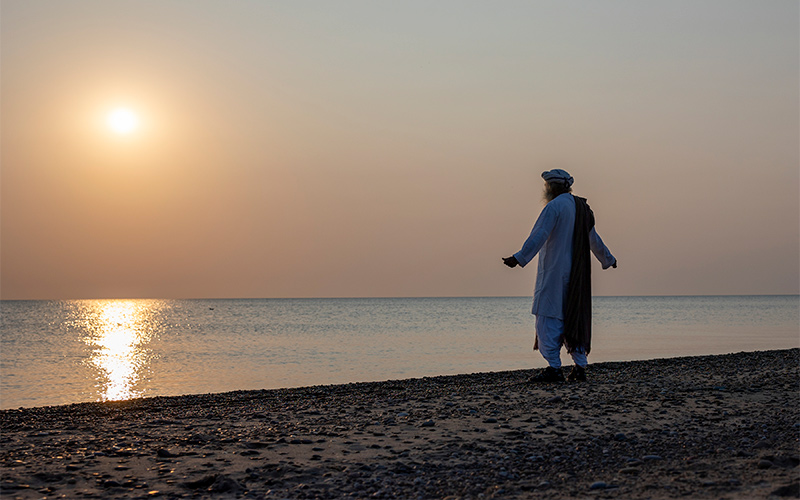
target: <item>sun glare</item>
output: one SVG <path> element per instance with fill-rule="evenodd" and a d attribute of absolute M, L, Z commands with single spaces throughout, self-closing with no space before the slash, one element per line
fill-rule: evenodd
<path fill-rule="evenodd" d="M 117 108 L 109 113 L 107 119 L 107 123 L 111 130 L 118 134 L 125 135 L 132 133 L 138 128 L 139 122 L 138 116 L 132 111 L 126 108 Z"/>
<path fill-rule="evenodd" d="M 90 334 L 83 340 L 93 348 L 88 364 L 97 370 L 96 378 L 101 400 L 121 400 L 141 396 L 141 391 L 137 385 L 145 373 L 151 357 L 151 352 L 148 347 L 151 337 L 152 308 L 140 302 L 132 301 L 105 301 L 96 305 L 93 310 L 89 310 L 84 324 Z"/>

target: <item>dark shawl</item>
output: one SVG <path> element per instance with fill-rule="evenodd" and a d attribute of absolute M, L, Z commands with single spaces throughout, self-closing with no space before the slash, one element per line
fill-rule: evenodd
<path fill-rule="evenodd" d="M 595 223 L 594 216 L 585 198 L 574 196 L 576 210 L 575 215 L 574 230 L 572 246 L 572 260 L 570 276 L 567 291 L 567 299 L 564 308 L 564 344 L 569 354 L 579 349 L 588 355 L 590 351 L 591 343 L 591 268 L 589 234 Z"/>

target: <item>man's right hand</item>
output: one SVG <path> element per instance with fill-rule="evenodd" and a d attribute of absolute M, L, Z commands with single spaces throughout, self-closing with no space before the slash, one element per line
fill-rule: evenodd
<path fill-rule="evenodd" d="M 511 257 L 503 258 L 502 259 L 504 264 L 510 268 L 512 268 L 516 267 L 519 263 L 516 258 L 512 255 Z"/>

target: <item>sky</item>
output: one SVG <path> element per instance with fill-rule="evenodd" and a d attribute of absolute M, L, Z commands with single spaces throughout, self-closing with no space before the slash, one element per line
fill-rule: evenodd
<path fill-rule="evenodd" d="M 727 0 L 643 2 L 636 0 L 497 1 L 255 1 L 189 0 L 85 1 L 2 0 L 0 7 L 0 295 L 4 299 L 488 296 L 530 296 L 537 266 L 508 270 L 500 259 L 519 250 L 542 208 L 542 170 L 564 168 L 575 177 L 574 193 L 587 198 L 596 216 L 597 230 L 620 263 L 616 270 L 593 269 L 594 295 L 798 294 L 800 287 L 800 8 L 796 0 Z M 135 117 L 121 133 L 108 125 L 109 112 L 126 108 Z"/>

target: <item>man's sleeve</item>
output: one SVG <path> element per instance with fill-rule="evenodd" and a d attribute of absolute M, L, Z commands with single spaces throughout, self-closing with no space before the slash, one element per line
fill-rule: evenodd
<path fill-rule="evenodd" d="M 522 268 L 533 259 L 543 246 L 555 226 L 556 218 L 556 212 L 548 203 L 540 214 L 529 236 L 523 245 L 521 250 L 514 254 L 514 256 Z"/>
<path fill-rule="evenodd" d="M 610 267 L 616 262 L 616 258 L 611 253 L 595 230 L 595 228 L 592 228 L 589 235 L 590 248 L 592 252 L 601 264 L 603 269 L 606 269 Z"/>

